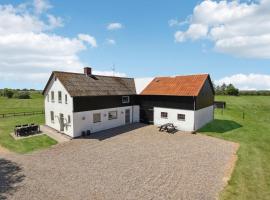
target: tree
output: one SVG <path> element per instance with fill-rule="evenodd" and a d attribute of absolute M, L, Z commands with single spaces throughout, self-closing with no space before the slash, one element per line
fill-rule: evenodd
<path fill-rule="evenodd" d="M 30 93 L 26 91 L 22 91 L 18 92 L 14 94 L 14 98 L 23 99 L 30 99 Z"/>
<path fill-rule="evenodd" d="M 14 94 L 13 90 L 10 89 L 6 89 L 5 87 L 4 92 L 4 96 L 6 96 L 8 98 L 12 98 Z"/>
<path fill-rule="evenodd" d="M 239 94 L 239 90 L 236 88 L 235 88 L 233 84 L 229 84 L 226 89 L 226 93 L 227 95 L 238 96 Z"/>

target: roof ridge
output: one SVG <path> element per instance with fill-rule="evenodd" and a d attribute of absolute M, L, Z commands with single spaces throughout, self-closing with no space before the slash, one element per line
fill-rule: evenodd
<path fill-rule="evenodd" d="M 208 73 L 204 73 L 200 74 L 194 74 L 182 75 L 168 76 L 158 76 L 154 78 L 169 78 L 184 77 L 197 76 L 201 76 L 206 75 L 207 76 L 210 74 Z"/>
<path fill-rule="evenodd" d="M 122 78 L 129 79 L 133 79 L 135 78 L 127 77 L 113 76 L 101 75 L 95 74 L 91 74 L 94 76 L 108 77 L 115 78 Z M 65 73 L 72 74 L 85 75 L 84 73 L 73 72 L 59 71 L 53 71 L 53 73 Z"/>

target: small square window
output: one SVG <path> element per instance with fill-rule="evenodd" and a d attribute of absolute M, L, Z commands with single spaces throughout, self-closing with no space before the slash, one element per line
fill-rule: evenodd
<path fill-rule="evenodd" d="M 109 112 L 108 113 L 108 118 L 109 120 L 116 119 L 117 119 L 117 111 L 111 111 Z"/>
<path fill-rule="evenodd" d="M 161 112 L 161 118 L 163 118 L 167 119 L 168 117 L 168 113 L 166 112 Z"/>
<path fill-rule="evenodd" d="M 181 121 L 185 121 L 185 114 L 178 114 L 177 117 L 178 120 Z"/>
<path fill-rule="evenodd" d="M 122 96 L 122 103 L 129 103 L 130 101 L 130 100 L 129 96 Z"/>
<path fill-rule="evenodd" d="M 96 123 L 101 122 L 101 114 L 99 113 L 94 113 L 93 116 L 93 123 Z"/>

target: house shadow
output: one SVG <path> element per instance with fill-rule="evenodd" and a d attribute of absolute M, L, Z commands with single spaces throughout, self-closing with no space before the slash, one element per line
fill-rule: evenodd
<path fill-rule="evenodd" d="M 148 124 L 138 123 L 132 123 L 134 124 L 130 124 L 114 128 L 113 128 L 106 130 L 93 133 L 92 132 L 90 136 L 80 137 L 80 139 L 96 139 L 101 141 L 112 137 L 126 133 L 143 127 L 148 126 Z"/>
<path fill-rule="evenodd" d="M 25 177 L 22 173 L 22 169 L 17 163 L 1 158 L 0 159 L 0 200 L 4 200 L 7 199 L 7 195 L 12 195 L 14 191 L 16 191 L 17 188 L 19 183 L 23 181 Z"/>
<path fill-rule="evenodd" d="M 202 133 L 204 132 L 208 132 L 225 133 L 242 127 L 242 125 L 236 122 L 231 120 L 226 120 L 216 119 L 206 125 L 197 131 Z"/>

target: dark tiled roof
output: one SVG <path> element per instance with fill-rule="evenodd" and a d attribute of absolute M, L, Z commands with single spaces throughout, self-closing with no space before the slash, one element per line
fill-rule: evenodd
<path fill-rule="evenodd" d="M 203 85 L 208 78 L 210 79 L 208 74 L 203 74 L 199 75 L 189 75 L 185 76 L 167 77 L 158 77 L 153 80 L 141 93 L 141 95 L 163 95 L 184 96 L 198 96 L 199 93 Z"/>
<path fill-rule="evenodd" d="M 136 94 L 134 79 L 130 78 L 117 77 L 109 76 L 104 76 L 96 75 L 88 76 L 84 74 L 77 73 L 61 72 L 57 71 L 53 72 L 49 81 L 52 79 L 53 75 L 61 82 L 71 96 L 93 96 L 116 95 L 131 95 Z M 45 88 L 43 94 L 46 89 L 48 84 L 47 84 Z"/>

